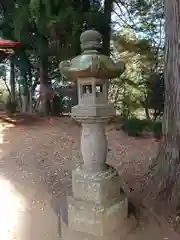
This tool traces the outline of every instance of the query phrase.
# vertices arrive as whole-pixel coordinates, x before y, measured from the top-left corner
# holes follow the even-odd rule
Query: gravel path
[[[8,124],[0,123],[0,191],[4,189],[9,185],[9,191],[14,194],[21,204],[24,220],[25,227],[20,232],[24,232],[13,238],[9,238],[1,237],[1,230],[0,233],[0,239],[7,240],[41,240],[59,239],[58,232],[58,220],[57,216],[59,201],[63,202],[65,194],[71,191],[71,170],[78,164],[82,162],[80,151],[80,127],[71,120],[67,118],[63,118],[57,120],[45,121],[32,126],[15,126]],[[157,145],[154,140],[148,139],[138,139],[129,138],[119,131],[114,130],[111,126],[107,126],[107,130],[109,146],[108,157],[108,163],[116,167],[125,179],[137,177],[143,173],[147,168],[157,149]],[[14,230],[16,233],[10,233],[15,235],[20,230]],[[5,208],[10,208],[10,204]],[[164,238],[156,238],[158,240]]]

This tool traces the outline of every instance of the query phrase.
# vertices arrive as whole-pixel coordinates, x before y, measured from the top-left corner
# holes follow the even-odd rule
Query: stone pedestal
[[[98,239],[119,240],[125,233],[125,223],[127,216],[127,200],[125,196],[121,196],[119,191],[119,187],[120,183],[118,174],[114,169],[110,167],[104,170],[96,172],[92,172],[84,170],[84,169],[80,167],[72,171],[72,188],[73,196],[67,198],[68,225],[62,222],[62,239],[67,240],[75,239],[82,240],[86,239],[89,240],[100,240]]]
[[[109,167],[106,169],[101,171],[93,172],[89,172],[85,170],[80,167],[78,167],[78,168],[72,171],[72,189],[73,195],[75,199],[79,199],[85,201],[93,202],[99,204],[101,204],[108,201],[120,196],[119,195],[120,190],[119,188],[120,184],[120,180],[118,175],[116,171],[113,168]]]

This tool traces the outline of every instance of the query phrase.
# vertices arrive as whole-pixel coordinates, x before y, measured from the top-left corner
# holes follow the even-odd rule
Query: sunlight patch
[[[0,178],[0,239],[5,240],[19,240],[21,236],[18,236],[18,231],[22,212],[24,212],[26,208],[26,203],[24,197],[18,192],[17,191],[10,181],[7,180],[1,177]]]

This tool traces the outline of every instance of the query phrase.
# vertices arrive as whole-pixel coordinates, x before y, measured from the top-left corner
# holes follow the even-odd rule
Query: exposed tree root
[[[180,223],[180,163],[179,154],[174,154],[174,149],[171,148],[172,151],[167,152],[167,148],[163,143],[160,147],[160,150],[156,158],[150,167],[148,172],[145,176],[146,181],[143,187],[139,190],[140,192],[143,205],[149,208],[153,212],[157,215],[165,217],[169,222],[174,224],[174,225],[177,230]]]

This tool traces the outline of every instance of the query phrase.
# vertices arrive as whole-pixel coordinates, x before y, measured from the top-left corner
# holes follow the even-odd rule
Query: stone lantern
[[[125,66],[122,61],[115,63],[109,56],[103,55],[100,52],[102,45],[102,37],[100,33],[94,30],[88,30],[81,34],[80,40],[83,53],[69,61],[64,61],[60,63],[60,72],[71,81],[77,81],[78,93],[78,104],[72,108],[71,116],[82,124],[81,149],[83,160],[83,165],[72,171],[72,187],[73,197],[69,197],[67,202],[68,226],[65,226],[62,222],[62,227],[63,238],[69,240],[73,238],[78,240],[107,239],[119,239],[122,225],[127,214],[127,201],[125,197],[120,195],[120,182],[118,174],[115,169],[106,165],[107,147],[107,141],[105,133],[104,123],[115,115],[115,110],[112,104],[108,104],[108,80],[119,76],[124,72]]]

